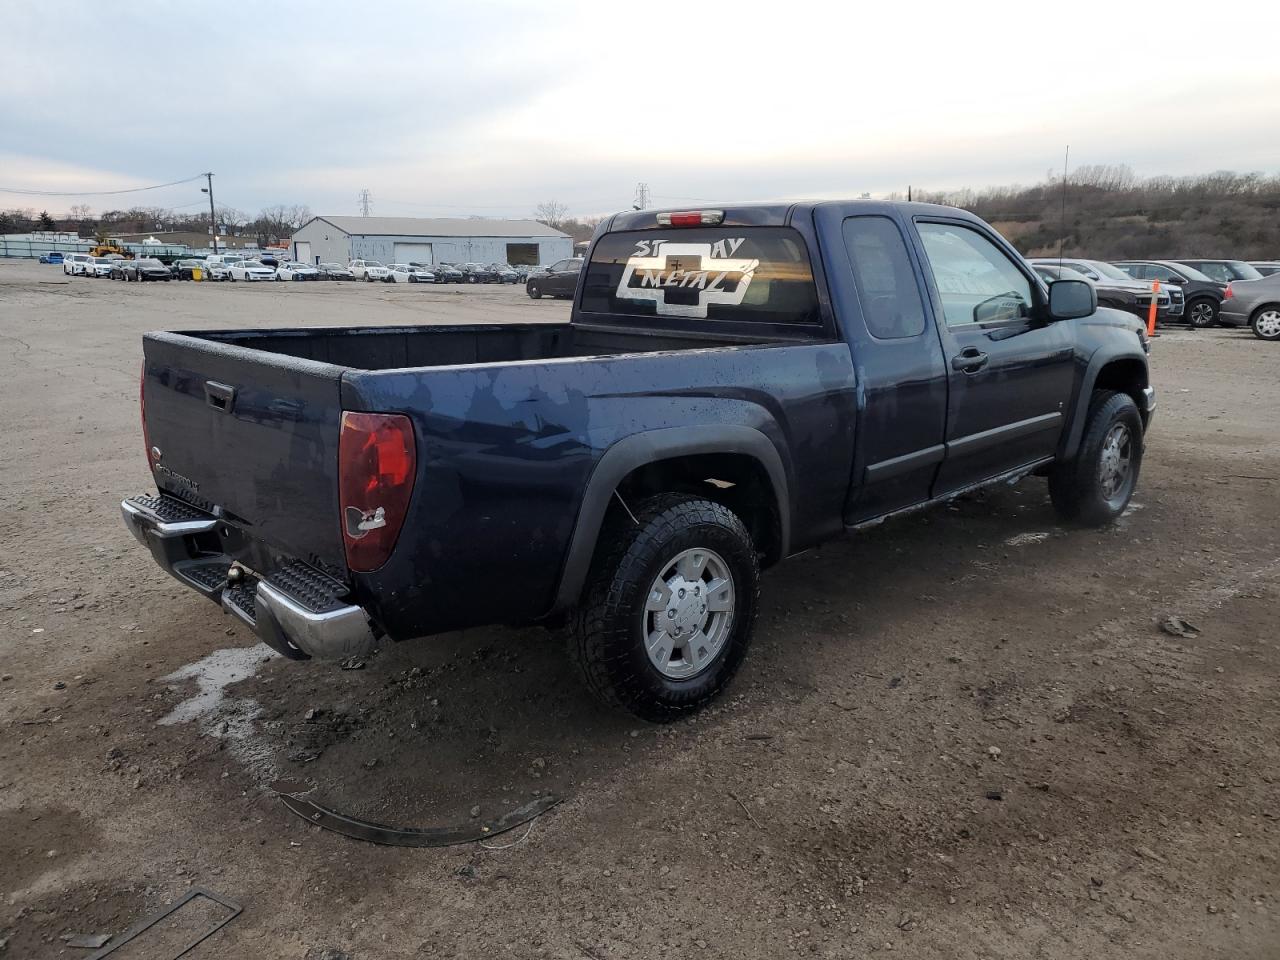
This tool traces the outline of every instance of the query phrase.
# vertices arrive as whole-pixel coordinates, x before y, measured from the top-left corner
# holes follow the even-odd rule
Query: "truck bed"
[[[322,328],[194,332],[187,336],[232,346],[363,370],[380,370],[553,359],[696,349],[767,342],[765,338],[654,333],[562,323],[554,324],[529,324]]]

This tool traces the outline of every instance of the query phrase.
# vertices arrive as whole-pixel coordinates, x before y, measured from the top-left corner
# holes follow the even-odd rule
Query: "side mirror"
[[[1095,287],[1083,280],[1066,279],[1055,281],[1049,284],[1049,299],[1048,314],[1051,321],[1074,319],[1092,315],[1097,309],[1097,293]]]

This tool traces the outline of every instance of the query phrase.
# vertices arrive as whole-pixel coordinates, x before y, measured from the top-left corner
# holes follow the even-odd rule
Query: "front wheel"
[[[1271,342],[1280,341],[1280,306],[1274,305],[1268,305],[1256,312],[1251,321],[1251,327],[1255,336],[1262,340]]]
[[[537,283],[527,285],[527,293],[530,298],[535,300],[541,298],[543,292]]]
[[[1116,519],[1127,507],[1136,487],[1144,449],[1143,423],[1136,404],[1128,394],[1106,391],[1096,391],[1091,401],[1080,446],[1075,459],[1054,464],[1049,475],[1049,493],[1059,517],[1091,526],[1101,526]]]
[[[592,575],[572,622],[569,645],[587,686],[599,700],[653,722],[668,722],[702,708],[721,692],[741,666],[751,638],[759,594],[759,570],[756,551],[745,525],[733,512],[719,503],[683,494],[661,494],[635,504],[634,517],[624,510],[609,518],[597,549]]]
[[[1217,322],[1218,314],[1218,307],[1211,299],[1197,299],[1186,306],[1188,321],[1192,327],[1199,329],[1211,327]]]

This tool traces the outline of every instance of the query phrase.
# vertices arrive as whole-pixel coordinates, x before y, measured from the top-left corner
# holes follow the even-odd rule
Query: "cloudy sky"
[[[369,189],[375,214],[528,216],[540,200],[559,199],[574,214],[601,214],[631,205],[637,182],[646,181],[657,204],[697,199],[774,199],[1035,182],[1060,163],[1068,143],[1073,164],[1126,163],[1141,175],[1280,169],[1280,60],[1249,39],[1280,36],[1280,3],[1247,0],[1226,5],[965,3],[876,5],[802,2],[489,3],[459,0],[449,3],[10,4],[3,15],[5,66],[0,82],[0,207],[66,208],[84,202],[97,211],[139,204],[195,208],[203,201],[197,183],[120,196],[33,196],[6,191],[107,191],[164,183],[212,169],[218,201],[253,214],[264,205],[306,203],[317,213],[352,214],[361,189]]]

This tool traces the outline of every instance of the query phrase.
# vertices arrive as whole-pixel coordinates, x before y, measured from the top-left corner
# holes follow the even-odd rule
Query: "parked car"
[[[497,272],[480,263],[469,262],[459,266],[463,270],[465,283],[496,283],[500,282]]]
[[[64,254],[57,251],[52,251],[42,254],[39,258],[39,262],[46,264],[62,264],[64,261]]]
[[[64,257],[63,266],[63,272],[67,275],[84,275],[88,264],[93,259],[90,255],[81,253],[73,253]]]
[[[393,263],[388,268],[391,282],[426,283],[435,283],[435,275],[428,269],[411,264],[403,263]]]
[[[390,282],[390,273],[387,267],[378,261],[372,260],[357,259],[350,262],[350,269],[355,279],[370,282],[376,280]]]
[[[230,281],[274,281],[276,277],[275,269],[258,261],[248,260],[242,260],[229,265],[228,269]]]
[[[113,267],[116,261],[123,258],[103,257],[91,257],[85,265],[84,271],[87,276],[98,278],[110,278]]]
[[[273,268],[278,268],[282,263],[286,262],[286,257],[282,254],[278,254],[278,252],[264,252],[256,258],[258,261]]]
[[[1249,326],[1259,339],[1272,342],[1280,341],[1280,272],[1257,280],[1243,281],[1233,281],[1229,284],[1220,311],[1221,322],[1230,326]]]
[[[1180,259],[1175,262],[1197,270],[1216,282],[1227,284],[1235,280],[1253,280],[1260,279],[1264,275],[1246,261],[1222,259],[1215,260],[1193,259]]]
[[[1280,261],[1253,261],[1249,264],[1265,277],[1274,275],[1280,272]]]
[[[460,283],[465,282],[465,274],[458,266],[448,263],[440,263],[429,266],[436,277],[436,282],[441,283]]]
[[[354,275],[350,268],[337,263],[322,263],[318,265],[319,279],[326,280],[338,281],[345,280],[354,280]]]
[[[558,261],[546,268],[530,274],[526,282],[526,292],[530,298],[537,299],[544,295],[563,298],[573,296],[584,261],[582,258],[571,258]]]
[[[1172,283],[1181,286],[1185,300],[1184,318],[1193,327],[1199,329],[1209,327],[1218,322],[1219,308],[1226,290],[1226,284],[1212,279],[1203,273],[1180,262],[1160,260],[1117,260],[1114,265],[1136,279],[1159,280],[1161,284]]]
[[[187,281],[193,280],[195,270],[200,269],[202,273],[202,279],[209,279],[204,276],[203,262],[197,259],[190,258],[177,260],[170,268],[172,274],[175,279]]]
[[[230,280],[230,264],[208,258],[202,266],[202,279],[208,281],[225,281]]]
[[[978,488],[1043,473],[1060,517],[1097,526],[1121,516],[1135,491],[1154,405],[1143,325],[1129,314],[1096,306],[1095,290],[1078,279],[1042,284],[1013,247],[976,216],[952,207],[859,200],[617,214],[595,232],[568,323],[226,330],[144,335],[142,381],[144,446],[158,494],[125,499],[122,519],[164,570],[229,613],[287,658],[352,657],[387,643],[491,623],[569,625],[570,645],[586,684],[604,701],[658,722],[696,711],[725,689],[747,653],[757,611],[760,569],[831,538]]]
[[[1071,271],[1075,278],[1083,278],[1092,283],[1097,291],[1100,304],[1130,312],[1146,323],[1153,294],[1151,282],[1135,280],[1116,267],[1104,262],[1081,259],[1063,259],[1060,264],[1064,273],[1061,278],[1056,275],[1059,265],[1058,258],[1038,258],[1030,261],[1046,280],[1072,278],[1064,272]],[[1181,320],[1184,306],[1181,288],[1172,284],[1162,287],[1157,297],[1157,324]]]
[[[127,281],[169,281],[173,279],[173,274],[169,267],[159,260],[154,258],[141,258],[130,261],[122,261],[123,279]]]
[[[293,261],[284,261],[276,269],[276,279],[283,281],[303,281],[320,279],[320,273],[317,268],[304,263]]]
[[[496,274],[498,278],[496,282],[505,283],[516,284],[520,282],[520,277],[516,270],[507,264],[494,263],[489,265],[487,269]]]

